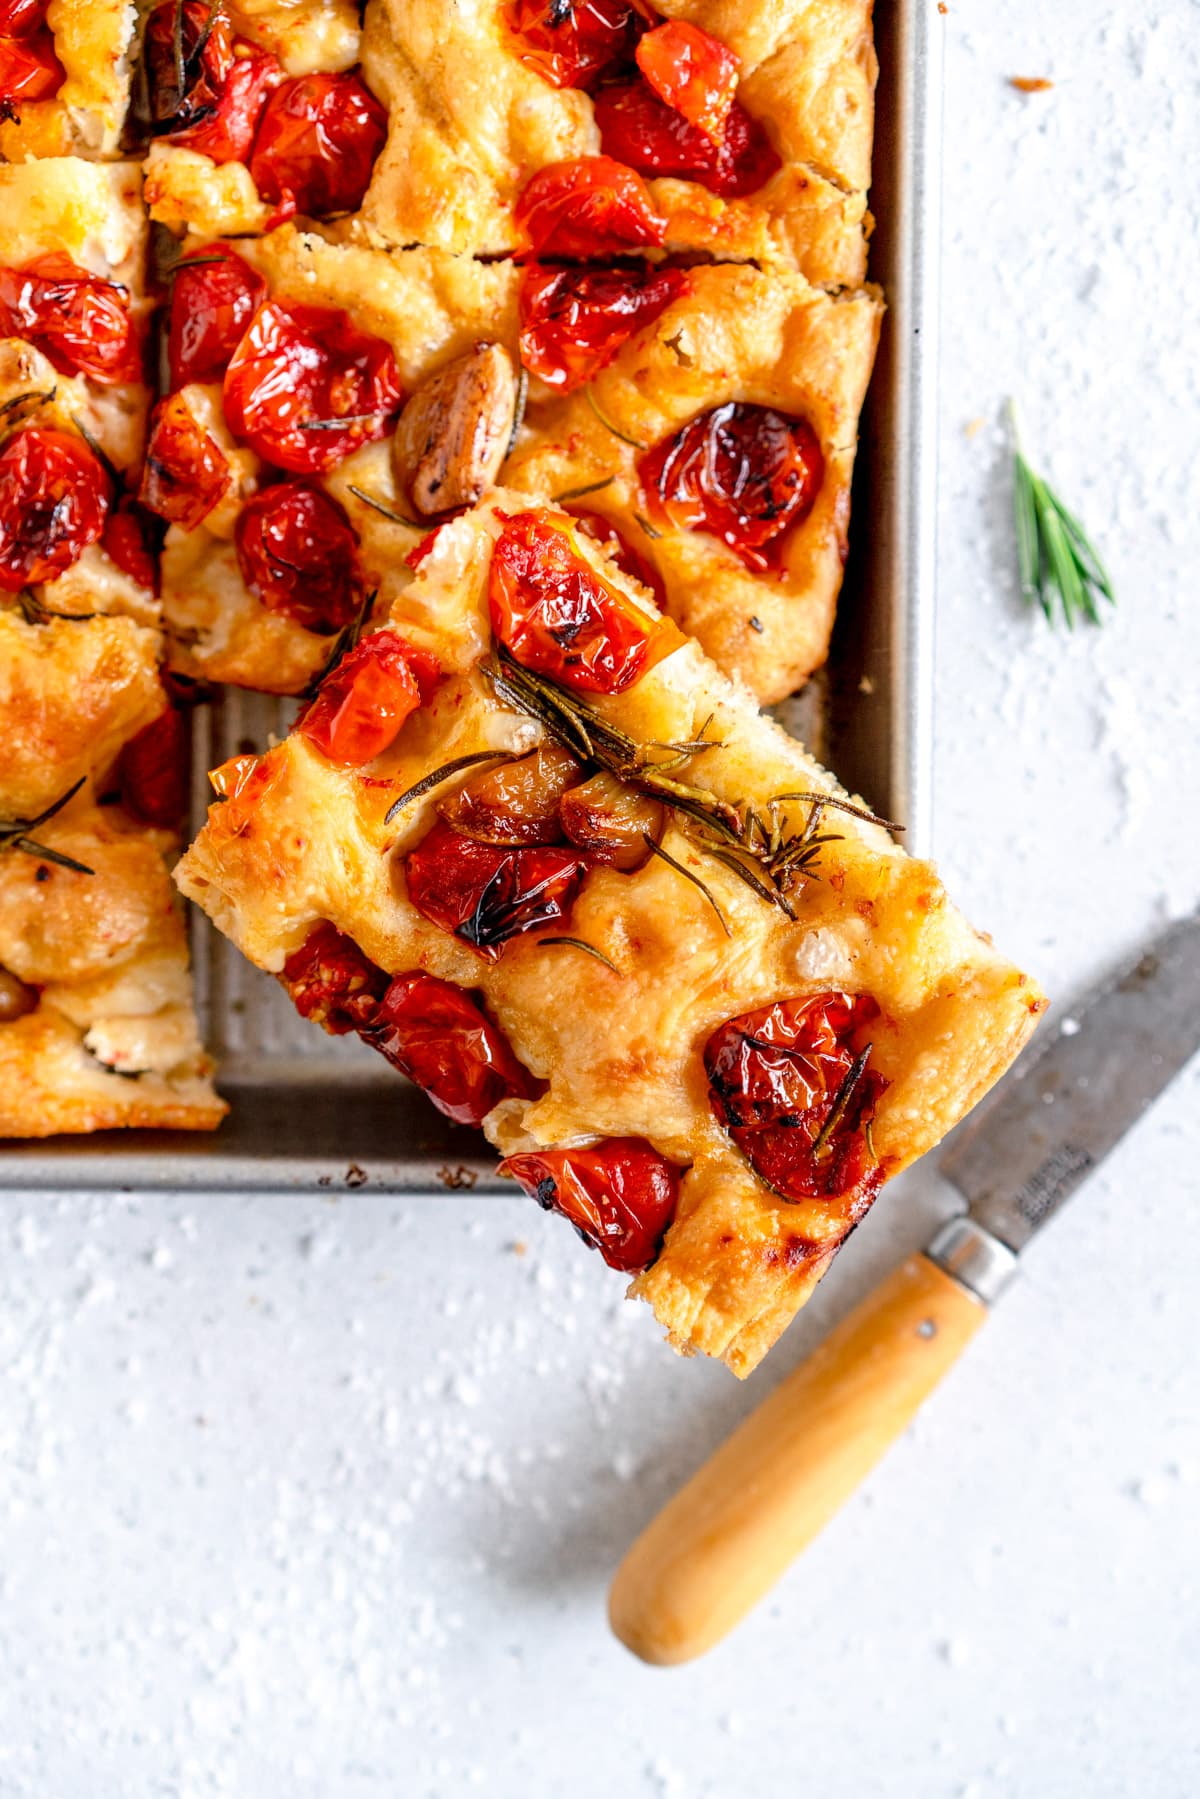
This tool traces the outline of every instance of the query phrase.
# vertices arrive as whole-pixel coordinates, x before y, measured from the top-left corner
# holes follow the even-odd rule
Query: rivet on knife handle
[[[645,1661],[664,1664],[686,1661],[710,1649],[756,1604],[827,1523],[905,1428],[988,1316],[985,1304],[925,1254],[914,1254],[873,1291],[738,1429],[650,1524],[622,1562],[610,1592],[609,1618],[617,1637]]]

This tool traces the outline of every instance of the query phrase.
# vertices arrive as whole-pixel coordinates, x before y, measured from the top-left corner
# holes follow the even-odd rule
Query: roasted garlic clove
[[[401,414],[393,448],[397,478],[414,508],[424,516],[433,516],[476,503],[498,475],[513,431],[518,386],[515,368],[507,351],[498,344],[481,344],[448,364],[411,395]]]
[[[560,799],[560,816],[565,836],[595,859],[629,873],[647,858],[646,837],[657,843],[662,834],[665,816],[663,805],[652,797],[638,793],[609,772],[598,773],[580,785],[570,788]]]
[[[38,991],[22,981],[8,969],[0,966],[0,1024],[10,1023],[35,1010],[39,1004]]]
[[[559,843],[563,837],[558,814],[562,794],[580,778],[581,766],[566,750],[549,741],[527,756],[473,776],[464,786],[437,807],[443,818],[458,831],[477,840],[497,845],[516,846]]]

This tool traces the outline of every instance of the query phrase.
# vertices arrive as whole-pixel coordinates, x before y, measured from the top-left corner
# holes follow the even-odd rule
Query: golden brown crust
[[[506,1152],[600,1136],[641,1136],[686,1170],[677,1217],[656,1263],[632,1288],[650,1300],[677,1347],[721,1355],[739,1375],[750,1371],[819,1278],[851,1221],[818,1200],[790,1205],[771,1194],[748,1169],[709,1109],[701,1051],[711,1032],[728,1018],[776,999],[840,988],[873,994],[882,1014],[872,1029],[873,1065],[892,1083],[880,1099],[872,1135],[881,1165],[891,1174],[935,1143],[1018,1052],[1043,1004],[1035,986],[996,953],[951,907],[931,865],[905,857],[878,826],[839,814],[840,840],[823,847],[820,879],[803,885],[792,924],[673,826],[663,846],[703,878],[731,926],[728,939],[705,896],[657,858],[631,874],[592,868],[571,911],[570,932],[603,952],[621,972],[569,947],[544,948],[534,933],[512,940],[493,964],[416,913],[406,899],[402,856],[433,819],[433,799],[416,800],[391,828],[383,820],[390,801],[433,767],[481,748],[528,748],[541,727],[501,706],[473,666],[487,643],[486,578],[500,497],[445,529],[396,611],[395,623],[457,672],[407,724],[392,751],[364,771],[338,769],[296,734],[267,755],[245,795],[218,805],[177,871],[178,883],[259,966],[278,972],[317,921],[329,919],[391,973],[419,967],[482,992],[521,1060],[549,1085],[539,1100],[503,1102],[487,1119],[488,1136]],[[763,807],[779,792],[837,793],[836,783],[684,640],[623,696],[598,703],[635,741],[688,742],[711,717],[702,781],[719,798]]]
[[[553,87],[522,60],[521,47],[504,25],[498,4],[446,8],[433,0],[370,0],[363,32],[363,66],[369,83],[390,108],[390,132],[361,211],[364,225],[390,244],[424,242],[464,253],[501,253],[524,247],[512,217],[519,193],[534,172],[552,162],[600,153],[590,96],[577,89]],[[723,201],[695,182],[650,181],[654,204],[669,220],[666,248],[797,267],[812,280],[848,286],[865,274],[865,190],[868,186],[876,67],[872,42],[870,0],[782,0],[769,7],[747,9],[731,0],[668,0],[659,10],[668,17],[685,17],[720,38],[743,59],[739,99],[765,125],[784,164],[777,176],[748,199]]]

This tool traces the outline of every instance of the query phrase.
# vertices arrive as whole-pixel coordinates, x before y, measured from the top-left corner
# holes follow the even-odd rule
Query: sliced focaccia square
[[[807,1295],[884,1180],[936,1142],[1011,1062],[1044,1004],[1036,988],[955,912],[930,864],[912,859],[676,627],[568,514],[504,491],[439,530],[388,624],[332,669],[289,737],[262,757],[238,757],[213,777],[221,798],[176,872],[180,884],[255,963],[283,978],[301,1012],[335,1031],[357,1031],[458,1121],[481,1123],[512,1172],[545,1207],[564,1213],[651,1304],[677,1347],[721,1356],[740,1375],[752,1369]]]
[[[30,624],[12,610],[0,612],[0,1106],[0,1137],[32,1137],[132,1126],[210,1130],[227,1110],[211,1084],[211,1064],[200,1043],[193,1009],[184,923],[172,889],[166,857],[176,848],[186,782],[184,733],[157,677],[158,633],[124,617],[61,618]]]
[[[146,198],[152,218],[169,228],[219,236],[259,233],[294,215],[321,220],[358,209],[386,134],[386,113],[356,67],[360,38],[359,7],[350,0],[325,0],[319,7],[296,0],[215,0],[161,0],[148,11],[140,38],[134,94],[134,122],[148,144]]]
[[[797,267],[814,281],[853,285],[863,279],[875,68],[869,0],[786,0],[770,7],[744,8],[719,0],[529,0],[476,0],[448,9],[434,0],[369,0],[363,36],[363,73],[389,109],[388,137],[361,209],[363,225],[391,243],[423,242],[471,254],[535,250],[538,254],[590,257],[659,248]]]
[[[92,157],[112,157],[119,149],[126,121],[130,92],[130,53],[138,10],[133,0],[4,0],[0,8],[0,159],[18,163],[33,158],[50,158],[73,154]]]
[[[0,588],[50,612],[123,612],[150,622],[157,618],[152,524],[135,505],[150,395],[145,376],[148,300],[146,288],[147,225],[140,201],[140,170],[131,163],[98,164],[68,157],[0,167]]]

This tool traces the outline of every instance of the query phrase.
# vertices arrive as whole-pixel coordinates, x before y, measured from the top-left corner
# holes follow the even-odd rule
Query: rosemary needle
[[[1051,626],[1062,620],[1070,630],[1081,617],[1098,626],[1102,621],[1098,600],[1116,603],[1108,572],[1083,527],[1045,480],[1034,472],[1022,450],[1015,402],[1009,403],[1014,448],[1013,481],[1014,512],[1021,591],[1025,602],[1038,605]]]

